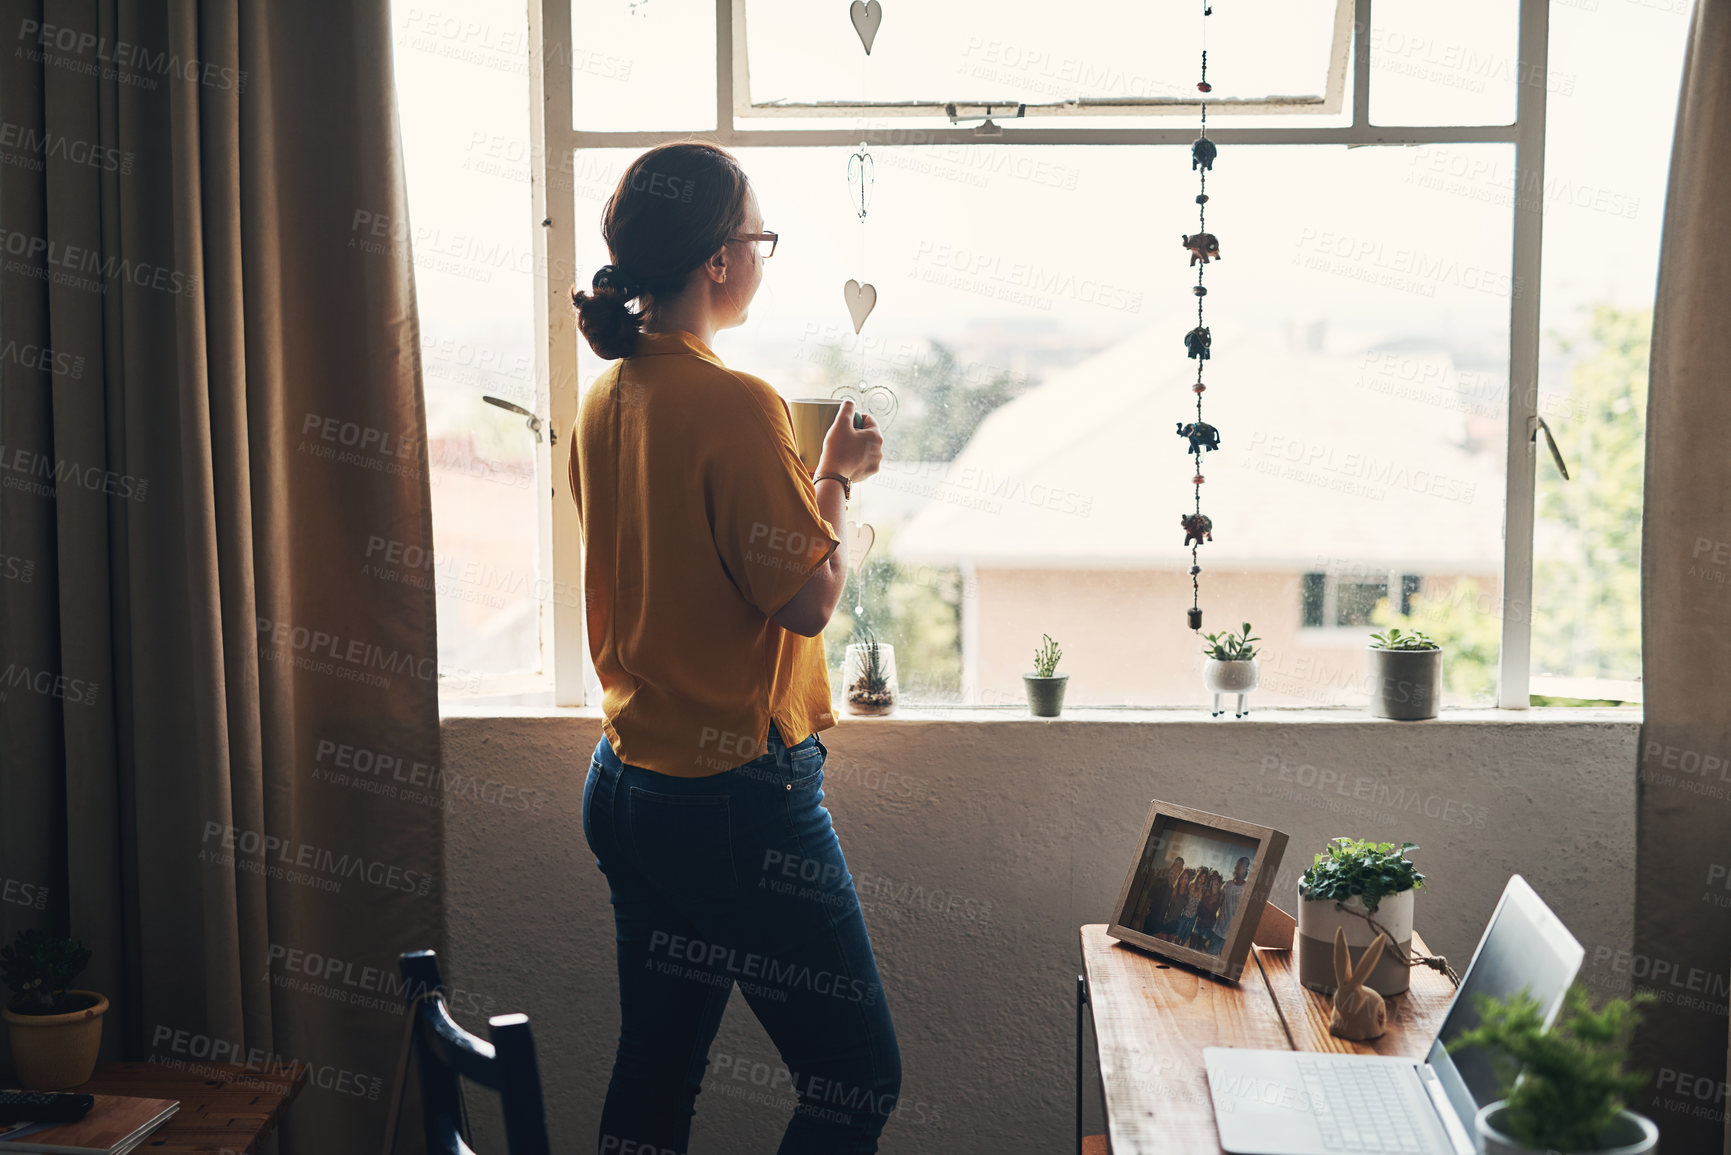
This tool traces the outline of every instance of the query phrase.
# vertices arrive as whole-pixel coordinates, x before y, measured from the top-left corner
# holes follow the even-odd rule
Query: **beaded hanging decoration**
[[[1207,19],[1212,13],[1211,0],[1201,0],[1203,21],[1200,77],[1196,88],[1204,95],[1200,105],[1200,132],[1191,149],[1192,170],[1199,176],[1199,191],[1194,200],[1198,208],[1198,227],[1195,234],[1182,236],[1182,247],[1190,253],[1190,266],[1196,268],[1197,280],[1192,289],[1197,301],[1197,325],[1183,337],[1188,357],[1196,361],[1196,378],[1192,387],[1195,398],[1195,421],[1177,423],[1177,434],[1187,440],[1188,451],[1194,460],[1194,511],[1181,515],[1180,523],[1185,532],[1184,544],[1190,548],[1193,603],[1188,612],[1188,625],[1195,632],[1201,629],[1199,548],[1202,543],[1212,540],[1213,523],[1201,508],[1201,488],[1205,480],[1202,468],[1204,452],[1219,449],[1220,439],[1218,430],[1203,420],[1204,368],[1211,356],[1211,334],[1204,317],[1204,302],[1208,291],[1203,278],[1209,262],[1221,258],[1218,239],[1206,230],[1207,180],[1218,151],[1206,134],[1207,94],[1212,90],[1207,78]]]

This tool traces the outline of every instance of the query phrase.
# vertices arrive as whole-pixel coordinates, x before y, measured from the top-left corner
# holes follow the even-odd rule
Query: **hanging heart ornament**
[[[882,20],[882,8],[879,0],[854,0],[849,9],[851,20],[859,36],[866,53],[870,55],[874,40]]]
[[[848,563],[857,581],[868,556],[875,543],[875,531],[871,525],[849,521],[846,526],[848,550]]]
[[[863,380],[856,385],[841,385],[833,390],[831,396],[838,399],[854,401],[856,412],[868,414],[875,420],[881,429],[888,429],[894,420],[899,408],[899,401],[895,393],[883,385],[869,386]]]
[[[844,286],[844,298],[857,335],[877,303],[877,291],[870,283],[862,284],[854,279],[849,279]]]
[[[847,172],[853,206],[858,218],[863,222],[867,215],[874,179],[875,162],[867,149],[867,142],[862,142],[858,150],[849,156]]]

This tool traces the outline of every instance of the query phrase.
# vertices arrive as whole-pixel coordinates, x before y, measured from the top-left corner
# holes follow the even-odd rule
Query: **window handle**
[[[531,411],[509,400],[489,395],[483,395],[482,401],[526,418],[526,426],[535,436],[537,442],[542,441],[542,421],[540,417]],[[553,443],[556,444],[556,436]]]
[[[1559,472],[1564,480],[1571,480],[1570,475],[1551,430],[1542,416],[1535,416],[1530,419],[1530,439],[1536,443],[1538,434],[1542,430],[1551,456]]]

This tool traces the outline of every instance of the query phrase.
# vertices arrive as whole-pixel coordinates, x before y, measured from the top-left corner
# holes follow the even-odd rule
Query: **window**
[[[1083,20],[1038,3],[966,0],[899,6],[890,16],[895,44],[868,61],[852,26],[836,19],[834,9],[805,0],[743,0],[735,9],[746,33],[736,44],[736,75],[745,79],[735,111],[742,116],[832,115],[869,108],[875,115],[930,115],[952,102],[970,108],[1027,104],[1039,112],[1069,116],[1194,110],[1198,14],[1130,0],[1096,0]],[[1208,28],[1216,60],[1237,62],[1212,76],[1211,111],[1218,114],[1250,109],[1316,112],[1340,110],[1350,36],[1350,0],[1287,0],[1279,4],[1219,6]]]
[[[1169,20],[1155,49],[1034,4],[918,6],[889,13],[870,58],[832,11],[782,0],[553,0],[532,14],[541,58],[573,65],[529,72],[542,143],[533,145],[536,268],[589,272],[604,260],[595,221],[619,169],[647,145],[704,130],[740,154],[782,243],[747,327],[721,335],[717,352],[795,395],[882,384],[899,398],[884,473],[857,491],[851,515],[876,530],[875,551],[830,632],[832,659],[861,624],[898,646],[904,701],[1020,702],[1019,676],[1043,631],[1060,637],[1076,705],[1201,703],[1176,513],[1189,502],[1188,464],[1167,423],[1188,406],[1184,280],[1161,238],[1190,224],[1194,35]],[[1358,56],[1342,52],[1352,15],[1334,3],[1224,5],[1213,21],[1209,79],[1243,104],[1209,133],[1222,145],[1209,212],[1224,250],[1207,316],[1216,338],[1206,405],[1224,440],[1206,462],[1204,500],[1219,531],[1202,553],[1206,629],[1251,617],[1264,639],[1263,704],[1361,702],[1363,635],[1394,620],[1419,626],[1451,644],[1451,703],[1526,705],[1529,676],[1600,677],[1630,670],[1627,545],[1606,550],[1598,496],[1578,488],[1553,499],[1546,461],[1528,484],[1527,415],[1542,415],[1605,490],[1628,489],[1627,446],[1599,444],[1632,404],[1628,391],[1587,399],[1572,382],[1596,351],[1629,359],[1645,350],[1639,325],[1591,329],[1591,301],[1627,311],[1650,285],[1669,135],[1640,129],[1669,119],[1620,95],[1633,58],[1651,91],[1673,91],[1684,23],[1657,10],[1557,7],[1550,49],[1519,32],[1543,27],[1546,4],[1377,2]],[[549,428],[568,430],[580,391],[600,368],[561,312],[563,284],[537,277],[536,382],[551,381]],[[560,478],[563,448],[542,452],[542,570],[576,588],[576,527]],[[566,703],[592,692],[579,607],[541,599],[541,636]],[[878,169],[871,214],[863,228],[846,207],[845,157],[867,138]],[[880,287],[878,309],[856,337],[838,298],[850,275]],[[1291,22],[1277,54],[1261,51],[1246,30],[1272,17]],[[977,99],[1026,103],[1025,117],[995,110],[1000,134],[981,135]],[[1555,125],[1544,181],[1536,178],[1547,113]],[[1548,233],[1540,316],[1539,209]],[[573,42],[617,59],[577,61]],[[1160,82],[1130,84],[1130,62]]]
[[[1380,606],[1399,616],[1410,616],[1424,581],[1418,575],[1393,573],[1372,575],[1361,572],[1344,575],[1310,571],[1302,576],[1302,626],[1307,630],[1368,628],[1378,624],[1375,619]]]

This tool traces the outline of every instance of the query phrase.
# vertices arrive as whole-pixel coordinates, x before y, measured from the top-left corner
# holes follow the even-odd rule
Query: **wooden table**
[[[1094,1024],[1112,1155],[1222,1155],[1204,1065],[1203,1048],[1211,1046],[1375,1054],[1423,1058],[1454,994],[1449,978],[1427,967],[1414,967],[1409,992],[1388,998],[1389,1023],[1385,1035],[1366,1043],[1349,1042],[1328,1034],[1330,999],[1299,986],[1292,947],[1255,946],[1238,983],[1228,982],[1121,944],[1107,936],[1105,924],[1081,926],[1080,935],[1088,1004]],[[1411,943],[1416,952],[1431,953],[1416,932]]]
[[[261,1070],[236,1064],[198,1063],[190,1071],[146,1062],[103,1062],[89,1081],[71,1090],[84,1093],[178,1100],[181,1108],[135,1150],[160,1155],[252,1155],[260,1150],[264,1140],[276,1127],[285,1108],[308,1082],[309,1068],[302,1064],[288,1070]]]

